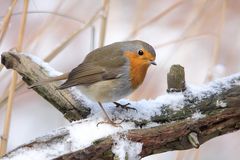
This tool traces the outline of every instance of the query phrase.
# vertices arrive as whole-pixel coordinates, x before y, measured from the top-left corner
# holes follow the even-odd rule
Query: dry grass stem
[[[96,40],[95,35],[95,28],[93,25],[91,28],[91,35],[90,46],[90,50],[94,50],[95,48],[95,38]]]
[[[196,22],[198,22],[200,17],[201,17],[206,6],[208,0],[204,0],[201,4],[196,7],[197,9],[198,10],[193,12],[197,14],[196,15],[193,19],[192,18],[186,28],[183,32],[180,37],[174,40],[161,44],[156,45],[153,47],[157,49],[160,48],[165,47],[165,46],[178,43],[183,41],[190,40],[193,38],[203,37],[211,36],[215,38],[215,35],[205,34],[202,33],[202,34],[197,33],[197,34],[190,36],[186,36],[190,30],[191,29],[192,29],[195,24],[196,26]],[[152,18],[156,20],[166,15],[184,2],[185,1],[179,1],[167,9],[163,12],[162,12],[158,15],[159,16]],[[173,52],[172,54],[168,56],[164,62],[158,64],[159,67],[164,66],[170,61],[173,56],[174,58],[174,54],[177,54],[177,52]],[[139,29],[137,29],[133,31],[128,38],[128,39],[136,35],[139,30]],[[132,98],[142,96],[143,92],[141,93],[135,94],[131,97],[134,97]],[[154,22],[155,21],[151,20],[150,21],[146,23],[144,24],[152,24],[150,22]],[[140,27],[140,29],[143,29],[141,26]],[[177,48],[177,47],[178,46],[174,47]],[[176,48],[175,50],[177,50]]]
[[[104,0],[103,7],[103,13],[104,11],[102,18],[100,19],[102,19],[101,23],[100,32],[99,43],[99,47],[100,47],[104,46],[106,34],[107,21],[110,5],[110,0]]]
[[[139,31],[148,26],[156,22],[161,18],[165,16],[173,10],[182,4],[184,4],[182,3],[186,0],[181,0],[177,2],[162,12],[160,13],[159,14],[148,21],[144,23],[131,32],[127,39],[131,39],[130,38],[135,36]]]
[[[195,27],[195,31],[193,28],[198,23],[200,19],[203,15],[204,11],[206,8],[208,4],[208,2],[207,4],[208,0],[203,0],[201,5],[198,5],[196,9],[197,9],[197,11],[196,15],[189,23],[186,28],[183,32],[180,37],[182,38],[187,36],[187,33],[188,35],[190,31],[195,32],[197,32]]]
[[[4,90],[4,94],[0,97],[0,108],[3,107],[7,100],[8,100],[8,96],[9,92],[8,93],[9,88],[8,87]],[[19,80],[16,85],[15,91],[17,91],[26,84],[21,80]],[[6,86],[10,86],[11,83],[10,83]]]
[[[29,1],[28,0],[24,0],[24,7],[23,16],[22,14],[20,29],[18,37],[17,45],[16,49],[18,49],[16,50],[20,52],[22,49],[23,43],[23,39],[25,31],[26,26],[27,16],[28,5]]]
[[[180,38],[173,40],[171,40],[171,41],[160,44],[154,46],[155,49],[161,48],[166,46],[178,43],[185,41],[191,40],[197,38],[201,38],[208,37],[216,39],[218,37],[214,34],[207,33],[205,34],[198,34],[187,37]]]
[[[14,94],[14,90],[15,92],[14,88],[16,84],[17,74],[14,70],[12,73],[13,74],[12,77],[12,81],[10,86],[9,95],[6,113],[5,122],[3,130],[3,133],[1,137],[0,152],[0,157],[4,155],[6,153],[8,140],[9,131],[11,118],[12,109]]]
[[[180,0],[178,1],[172,5],[162,12],[160,13],[156,16],[151,19],[145,23],[144,23],[131,32],[129,36],[125,39],[127,40],[133,38],[139,31],[152,24],[156,22],[161,18],[165,16],[179,6],[185,2],[185,0]],[[145,93],[143,92],[136,94],[132,94],[131,98],[134,99],[136,98],[134,97],[140,97]]]
[[[136,31],[137,30],[139,26],[141,21],[140,21],[142,17],[144,12],[146,9],[145,10],[146,2],[145,0],[142,0],[138,1],[138,3],[136,9],[136,13],[135,11],[136,15],[135,13],[136,16],[135,20],[133,24],[133,31]]]
[[[196,149],[194,154],[194,158],[192,159],[196,160],[200,160],[200,149]]]
[[[0,30],[0,46],[1,44],[3,39],[6,33],[11,17],[13,10],[16,4],[16,1],[18,0],[13,0],[9,8],[8,9],[7,14],[4,16]],[[0,65],[0,73],[3,67],[3,65]]]
[[[197,23],[199,20],[203,15],[205,8],[206,10],[208,0],[206,0],[202,2],[202,5],[197,6],[197,10],[196,15],[189,23],[186,28],[182,33],[179,39],[173,40],[173,41],[180,42],[183,40],[183,41],[194,38],[198,38],[197,35],[205,35],[206,34],[199,34],[197,30],[198,27],[196,27]],[[165,60],[163,64],[160,65],[163,66],[167,64],[171,59],[171,57],[175,57],[173,56],[179,52],[173,52],[169,57],[169,58]],[[161,44],[158,46],[159,48],[168,45],[172,44],[172,40],[163,44]],[[215,34],[209,34],[207,33],[206,35],[208,35],[215,39],[217,38]],[[187,36],[190,32],[194,33],[198,33],[197,34],[196,34],[192,36]],[[176,46],[174,50],[177,50],[177,47],[181,47],[179,46],[180,45]]]
[[[4,17],[2,23],[0,31],[0,45],[2,41],[2,40],[4,37],[8,27],[11,17],[13,10],[16,4],[17,0],[13,0],[11,4],[8,9],[7,13]]]
[[[138,27],[140,23],[140,21],[142,17],[144,12],[144,8],[146,4],[145,5],[145,0],[139,0],[137,3],[136,11],[135,12],[135,16],[136,14],[135,19],[133,25],[133,30],[136,30]]]
[[[44,58],[44,61],[49,62],[65,48],[77,35],[87,28],[91,26],[94,21],[98,18],[99,14],[102,10],[102,8],[98,9],[90,20],[81,28],[76,31],[72,34],[64,41],[52,51],[50,51],[52,52],[48,54],[47,57]]]
[[[4,66],[1,64],[0,65],[0,73],[1,71],[2,70]]]
[[[221,36],[222,32],[223,32],[225,20],[226,4],[227,3],[226,0],[222,0],[222,8],[220,20],[220,24],[217,37],[214,42],[214,44],[211,60],[212,60],[210,66],[208,70],[207,75],[204,81],[208,81],[212,80],[213,76],[212,74],[214,66],[217,64],[220,56],[220,52]]]
[[[176,160],[183,160],[183,159],[185,155],[185,151],[177,151],[176,158]]]
[[[29,40],[26,40],[26,49],[28,49],[29,48],[31,44],[34,44],[37,40],[38,42],[40,38],[41,39],[44,34],[43,33],[47,31],[50,27],[48,26],[50,26],[57,20],[53,18],[56,16],[51,16],[47,18],[48,19],[44,21],[37,31],[34,32]],[[58,12],[58,11],[62,6],[62,2],[60,2],[56,7],[54,10],[54,12]],[[34,49],[38,46],[36,44],[35,48],[31,49],[34,50],[36,50]]]
[[[7,84],[3,90],[4,90],[2,97],[0,97],[0,101],[2,101],[3,97],[4,97],[8,96],[9,92],[8,93],[11,83],[11,82]]]
[[[9,93],[7,107],[6,115],[5,120],[4,128],[2,137],[1,141],[0,156],[4,155],[5,154],[7,149],[7,145],[9,133],[11,118],[11,116],[13,104],[14,95],[16,86],[17,79],[17,75],[16,71],[13,71],[12,79],[11,84],[9,89]],[[22,50],[23,38],[25,30],[27,15],[28,5],[29,1],[28,0],[24,0],[24,4],[23,13],[21,21],[20,30],[18,36],[17,47],[17,51],[21,51]]]
[[[60,17],[74,21],[84,24],[86,22],[82,20],[80,20],[77,18],[72,17],[68,15],[63,15],[65,14],[57,13],[56,11],[50,12],[52,11],[28,11],[27,13],[28,15],[35,14],[47,14]],[[22,12],[16,12],[11,14],[13,15],[11,16],[17,16],[22,14]],[[1,16],[0,18],[2,18]]]

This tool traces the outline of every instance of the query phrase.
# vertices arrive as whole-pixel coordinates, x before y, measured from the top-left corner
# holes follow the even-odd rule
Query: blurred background
[[[49,62],[52,67],[61,72],[69,71],[79,64],[88,53],[95,48],[118,41],[138,39],[148,42],[156,48],[158,67],[151,67],[143,85],[133,94],[128,98],[132,100],[151,99],[166,93],[166,74],[172,64],[180,64],[185,67],[186,78],[187,84],[193,84],[197,85],[238,72],[240,68],[240,29],[240,1],[234,0],[109,0],[73,0],[69,1],[59,0],[29,0],[27,12],[25,32],[22,38],[22,44],[19,50],[33,54]],[[33,91],[28,89],[26,85],[21,85],[21,77],[17,78],[17,88],[13,100],[13,108],[11,116],[10,131],[7,150],[9,151],[20,145],[60,127],[68,124],[60,112]],[[198,150],[177,151],[154,155],[144,160],[239,160],[240,144],[240,131],[213,139],[201,146]],[[0,0],[0,53],[19,46],[19,35],[21,26],[25,0]],[[3,133],[7,107],[7,100],[9,88],[13,72],[0,66],[0,136]],[[67,41],[67,45],[61,45]]]

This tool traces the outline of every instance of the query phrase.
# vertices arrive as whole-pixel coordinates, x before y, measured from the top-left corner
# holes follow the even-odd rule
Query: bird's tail
[[[38,86],[47,84],[55,81],[64,80],[68,78],[69,73],[65,73],[59,76],[54,77],[50,77],[47,79],[42,80],[38,82],[34,83],[28,87],[31,88]]]

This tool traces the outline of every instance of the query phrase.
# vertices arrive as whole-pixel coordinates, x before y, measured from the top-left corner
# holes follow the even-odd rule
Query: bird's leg
[[[109,124],[115,127],[121,127],[121,125],[119,125],[123,122],[118,123],[114,122],[111,120],[103,107],[104,106],[100,103],[102,102],[98,102],[99,105],[103,111],[107,119],[107,121],[103,121],[98,123],[97,126],[100,124],[105,124],[103,123]]]
[[[121,107],[123,109],[127,110],[131,109],[136,111],[138,110],[134,108],[132,107],[127,106],[131,104],[129,103],[125,104],[121,104],[117,102],[113,102],[116,106],[117,107]]]

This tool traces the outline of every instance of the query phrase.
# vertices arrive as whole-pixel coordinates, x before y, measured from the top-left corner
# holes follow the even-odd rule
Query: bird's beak
[[[150,64],[155,65],[156,65],[158,64],[154,61],[150,61]]]

